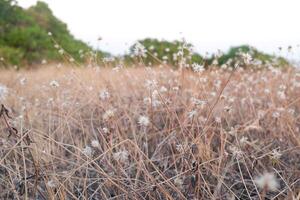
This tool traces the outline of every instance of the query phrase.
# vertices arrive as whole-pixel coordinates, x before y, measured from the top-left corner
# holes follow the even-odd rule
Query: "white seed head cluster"
[[[52,87],[55,88],[59,87],[59,85],[58,81],[54,80],[53,80],[48,84]]]
[[[272,158],[276,160],[280,159],[282,155],[283,154],[276,149],[273,149],[272,153],[271,154]]]
[[[101,100],[106,100],[110,98],[110,93],[106,90],[104,90],[100,92],[99,96]]]
[[[0,85],[0,101],[4,101],[5,100],[8,93],[8,88],[5,86],[1,84]]]
[[[265,172],[265,173],[255,178],[254,181],[259,188],[263,190],[264,189],[268,190],[269,191],[276,191],[279,186],[279,185],[278,181],[273,173]]]
[[[92,140],[91,142],[91,146],[95,148],[101,147],[100,146],[100,144],[98,140]]]
[[[93,152],[92,148],[89,146],[87,146],[82,150],[83,154],[84,154],[89,157],[91,157]]]
[[[51,179],[51,181],[50,179],[47,183],[47,186],[50,188],[55,188],[57,186],[55,181]]]
[[[105,120],[108,120],[112,118],[113,116],[114,118],[115,113],[115,109],[109,109],[108,111],[107,109],[103,115],[103,119]]]
[[[192,66],[194,72],[203,72],[205,69],[203,65],[200,65],[196,63],[193,63]]]
[[[139,117],[138,121],[139,125],[144,126],[145,126],[145,127],[149,125],[150,123],[149,117],[143,115]]]
[[[118,161],[122,163],[128,163],[129,158],[129,154],[128,151],[124,150],[122,151],[120,151],[113,154],[113,158]]]
[[[137,42],[134,46],[133,52],[135,56],[146,57],[146,53],[147,51],[145,47],[139,42]]]

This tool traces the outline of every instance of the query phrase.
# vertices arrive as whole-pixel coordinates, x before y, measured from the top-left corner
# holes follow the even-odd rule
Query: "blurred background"
[[[130,53],[133,45],[136,41],[148,38],[171,42],[185,38],[187,42],[193,46],[193,50],[202,57],[211,56],[221,51],[226,53],[233,47],[248,46],[253,47],[263,53],[273,56],[282,57],[290,62],[295,63],[299,61],[300,28],[297,24],[300,17],[298,10],[300,3],[295,0],[278,0],[272,1],[246,0],[242,1],[236,0],[228,0],[224,1],[216,0],[190,0],[186,1],[180,0],[151,1],[139,0],[128,0],[124,1],[112,0],[80,0],[76,1],[64,0],[47,0],[43,1],[29,0],[1,0],[1,48],[0,55],[11,63],[16,65],[42,62],[44,60],[56,60],[60,55],[53,45],[58,44],[76,60],[80,61],[79,51],[87,51],[90,47],[103,55],[123,56]],[[56,39],[54,43],[49,38],[43,39],[48,32],[52,33],[52,39]],[[169,48],[171,44],[166,44],[165,48]],[[153,46],[151,41],[148,46]],[[32,52],[29,56],[28,51]],[[8,10],[13,8],[14,11]]]

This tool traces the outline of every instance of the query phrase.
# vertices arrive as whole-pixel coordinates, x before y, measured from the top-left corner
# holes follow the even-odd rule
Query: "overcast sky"
[[[217,51],[217,49],[226,50],[231,46],[243,44],[250,44],[265,52],[276,53],[279,46],[287,47],[289,45],[295,46],[300,44],[300,1],[298,0],[150,0],[49,0],[45,0],[53,11],[55,15],[67,24],[72,34],[77,38],[89,43],[94,46],[115,54],[123,54],[134,41],[147,37],[152,37],[170,40],[179,39],[183,36],[190,42],[194,44],[197,51],[201,53]],[[19,4],[24,7],[28,7],[36,3],[36,0],[18,0]],[[298,51],[292,57],[300,57],[299,46]],[[100,35],[104,39],[100,42],[96,41]]]

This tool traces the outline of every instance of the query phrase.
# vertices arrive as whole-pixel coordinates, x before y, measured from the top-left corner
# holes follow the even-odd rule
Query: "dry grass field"
[[[78,68],[64,67],[58,68],[50,66],[34,70],[24,71],[4,70],[0,71],[0,101],[3,105],[0,114],[0,199],[199,199],[277,199],[300,200],[300,73],[293,69],[288,70],[268,69],[255,71],[239,69],[228,71],[220,69],[212,69],[197,73],[188,70],[183,71],[166,68]]]

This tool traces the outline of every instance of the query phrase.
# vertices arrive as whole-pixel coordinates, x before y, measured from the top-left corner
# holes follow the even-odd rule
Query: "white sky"
[[[278,52],[278,46],[287,47],[289,44],[295,46],[300,44],[300,1],[298,0],[150,0],[49,0],[45,0],[48,4],[56,16],[67,24],[72,34],[77,38],[89,43],[95,47],[108,51],[115,54],[123,54],[134,41],[148,37],[152,37],[170,40],[179,39],[183,36],[190,42],[195,45],[195,49],[202,54],[207,51],[212,53],[218,49],[225,50],[234,45],[247,44],[253,45],[259,49],[269,53]],[[18,0],[20,6],[26,7],[35,4],[36,0]],[[300,57],[299,47],[297,53],[287,56],[292,58]],[[99,44],[96,40],[100,35],[103,39]]]

